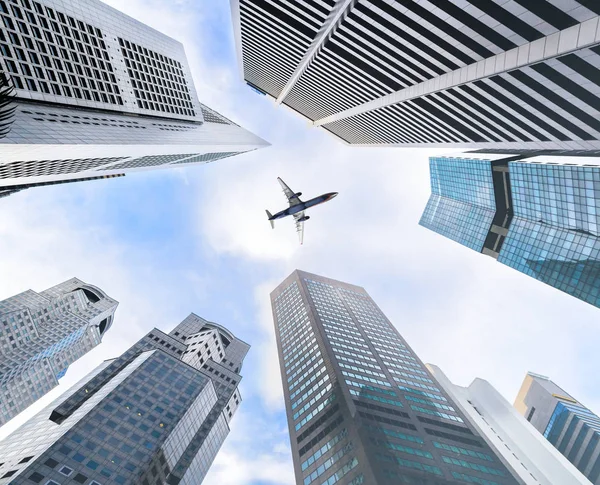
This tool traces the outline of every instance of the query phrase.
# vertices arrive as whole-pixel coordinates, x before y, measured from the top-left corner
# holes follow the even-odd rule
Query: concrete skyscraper
[[[111,326],[118,303],[98,288],[74,278],[40,293],[29,290],[0,302],[0,425],[5,423],[56,386],[71,364],[99,344],[105,334]]]
[[[119,176],[131,172],[155,168],[178,167],[209,162],[262,147],[267,143],[199,102],[183,47],[179,42],[121,13],[98,0],[1,0],[0,5],[0,69],[9,76],[14,87],[16,108],[9,131],[0,140],[0,195],[35,186]]]
[[[352,145],[425,146],[456,146],[462,148],[600,150],[600,3],[592,0],[306,0],[299,2],[274,2],[266,0],[230,0],[241,74],[248,84],[301,114],[313,123]]]
[[[525,485],[591,485],[590,481],[578,470],[553,446],[488,382],[478,377],[466,388],[453,384],[440,368],[428,364],[427,367],[431,370],[437,381],[452,398],[454,403],[458,406],[497,454],[501,455],[511,466]]]
[[[527,159],[517,156],[467,153],[463,155],[450,157],[434,157],[430,158],[431,184],[431,196],[420,221],[421,225],[472,249],[493,257],[502,263],[595,306],[600,306],[600,166],[587,165],[585,157],[538,156]]]
[[[197,485],[201,483],[229,431],[228,424],[241,401],[238,388],[242,363],[249,347],[223,327],[192,314],[167,334],[155,328],[118,358],[106,361],[0,444],[0,485],[22,485],[37,484],[134,485],[166,484]]]
[[[572,396],[548,378],[534,373],[528,373],[525,378],[514,404],[517,411],[522,415],[562,454],[595,485],[600,484],[600,418]]]
[[[272,292],[271,297],[294,466],[297,485],[312,485],[387,485],[398,484],[457,485],[461,483],[505,485],[519,483],[483,439],[369,296],[363,288],[296,270]]]

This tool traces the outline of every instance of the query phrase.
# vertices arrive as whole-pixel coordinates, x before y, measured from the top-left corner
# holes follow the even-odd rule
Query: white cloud
[[[596,344],[600,335],[597,310],[500,264],[419,227],[417,223],[430,191],[426,156],[441,152],[432,150],[364,149],[346,147],[321,130],[310,129],[304,119],[247,90],[238,78],[237,67],[226,63],[232,58],[230,39],[221,46],[224,61],[216,55],[208,34],[217,15],[224,34],[229,35],[228,8],[209,0],[108,0],[109,4],[185,43],[200,99],[273,143],[273,147],[205,166],[159,175],[182,178],[181,192],[197,195],[188,223],[194,225],[198,245],[209,244],[213,259],[230,258],[245,278],[239,290],[255,296],[256,315],[239,315],[255,325],[251,354],[259,356],[256,368],[244,367],[243,395],[255,398],[274,419],[270,422],[261,418],[263,409],[248,409],[247,398],[233,422],[232,430],[204,485],[249,485],[257,482],[278,485],[294,484],[287,431],[274,424],[282,408],[282,391],[268,293],[296,267],[364,286],[423,359],[439,365],[456,383],[467,384],[476,376],[488,379],[511,401],[527,369],[549,375],[592,408],[600,409],[600,396],[595,388]],[[145,241],[130,243],[112,227],[108,218],[101,224],[85,216],[118,182],[110,182],[112,187],[89,184],[80,202],[66,196],[67,188],[35,189],[0,200],[0,275],[0,299],[30,288],[38,291],[74,276],[99,286],[121,302],[113,328],[102,345],[73,365],[58,390],[35,404],[36,410],[104,359],[118,355],[155,324],[161,328],[182,318],[180,290],[192,285],[196,302],[211,311],[218,311],[206,301],[213,285],[233,277],[227,274],[202,274],[192,267],[182,272],[176,284],[165,283],[164,268],[153,261],[157,258]],[[275,178],[279,176],[308,197],[329,191],[340,191],[338,198],[311,211],[303,248],[298,245],[292,220],[283,219],[272,232],[263,211],[286,207]],[[0,437],[24,420],[23,415],[1,429]],[[138,214],[148,216],[149,209],[140,205]],[[127,180],[128,188],[144,183]],[[243,296],[232,295],[232,306]],[[117,200],[132,201],[115,192]]]
[[[86,217],[92,210],[89,204],[98,205],[98,201],[73,201],[60,186],[48,189],[34,189],[3,199],[0,209],[0,255],[0,275],[10,275],[0,279],[0,300],[29,289],[42,291],[72,277],[76,277],[99,287],[120,303],[115,316],[115,324],[107,333],[102,344],[73,364],[57,388],[1,429],[0,437],[4,437],[24,421],[105,359],[117,356],[155,325],[165,326],[165,322],[173,321],[174,304],[160,287],[160,275],[154,275],[151,269],[140,264],[140,260],[151,260],[152,256],[142,247],[133,255],[131,246],[121,242],[111,227],[99,224]]]
[[[223,447],[219,452],[207,476],[202,485],[249,485],[257,483],[279,485],[293,485],[295,481],[291,459],[287,429],[278,429],[273,421],[264,421],[241,408],[232,422],[232,429]]]

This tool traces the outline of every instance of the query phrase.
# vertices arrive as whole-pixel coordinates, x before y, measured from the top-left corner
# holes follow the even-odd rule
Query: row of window
[[[480,472],[498,476],[506,476],[506,473],[504,471],[495,469],[487,466],[458,459],[442,455],[442,460],[446,463],[471,469],[476,470]]]
[[[295,361],[299,357],[305,355],[306,351],[310,349],[312,350],[316,345],[316,338],[313,337],[311,341],[299,349],[294,349],[294,351],[286,357],[284,355],[284,362],[289,364]]]
[[[373,371],[368,369],[364,369],[359,367],[341,362],[337,364],[342,368],[348,369],[353,371],[360,372],[364,374],[382,378],[386,378],[386,375],[382,373]]]
[[[373,355],[370,350],[355,349],[355,348],[333,341],[329,341],[334,351],[338,352],[358,358],[364,361],[365,360],[372,362],[377,362],[377,360],[373,358]],[[361,354],[355,352],[363,352]]]
[[[372,425],[366,425],[366,427],[372,431],[378,432],[394,438],[402,440],[416,443],[420,444],[424,444],[424,440],[417,436],[409,435],[395,431],[390,429]]]
[[[295,430],[298,431],[323,410],[326,406],[330,404],[336,399],[336,395],[334,393],[317,407],[306,416],[297,424],[295,426]]]
[[[394,378],[395,381],[401,383],[416,387],[433,391],[440,391],[440,389],[436,387],[431,386],[417,382],[395,377]]]
[[[434,440],[433,445],[437,448],[444,449],[448,451],[453,451],[453,452],[470,456],[484,460],[492,462],[494,461],[490,455],[472,450],[467,449],[435,441]]]
[[[411,405],[411,409],[426,414],[442,417],[442,418],[458,422],[464,422],[462,418],[452,415],[438,411],[431,410],[420,407],[421,406]]]
[[[376,384],[388,387],[392,386],[387,382],[372,378],[369,377],[356,374],[346,371],[342,371],[342,375],[348,377],[357,379],[362,380]]]
[[[312,355],[310,359],[306,362],[298,369],[289,376],[287,380],[290,390],[292,390],[302,379],[307,377],[310,374],[318,367],[323,364],[323,358],[318,358],[322,355],[319,352]],[[298,376],[300,372],[304,371],[311,364],[314,364],[302,374],[297,380],[290,384],[289,383]],[[320,359],[315,363],[313,363],[316,359]]]
[[[378,446],[386,448],[391,450],[398,451],[409,454],[422,457],[428,459],[433,459],[433,455],[429,452],[423,450],[401,445],[396,443],[390,442],[386,440],[380,440],[375,438],[371,438],[371,442]]]
[[[311,378],[304,382],[295,392],[290,395],[290,400],[295,399],[296,396],[301,392],[308,386],[317,379],[324,373],[325,373],[327,368],[323,367],[313,375],[312,374]],[[295,386],[290,386],[290,391],[293,387]]]
[[[332,386],[333,385],[329,384],[317,394],[308,402],[300,409],[293,415],[293,419],[295,420],[300,416],[313,405],[330,390],[331,390]]]
[[[343,428],[340,432],[311,455],[301,464],[301,469],[303,471],[310,466],[315,462],[324,454],[330,450],[338,443],[347,437],[347,429]]]
[[[333,455],[312,472],[308,476],[304,478],[304,485],[308,485],[313,482],[322,475],[336,463],[348,453],[353,449],[352,443],[350,443]]]
[[[447,399],[441,395],[437,394],[430,393],[428,392],[415,389],[413,389],[403,386],[398,386],[400,390],[421,396],[424,396],[432,399],[436,399],[442,401],[447,402]]]
[[[428,400],[423,399],[414,397],[414,396],[405,395],[404,398],[410,401],[416,402],[427,405],[450,411],[455,412],[454,408],[448,405],[442,404]]]
[[[349,391],[351,394],[362,398],[365,398],[387,404],[390,404],[399,407],[403,407],[403,404],[399,401],[389,399],[384,397],[371,394],[356,390],[351,388]]]
[[[378,460],[385,462],[392,463],[396,463],[402,467],[415,469],[440,476],[444,475],[443,474],[440,468],[434,466],[428,465],[422,463],[404,459],[376,452],[375,455]],[[394,472],[387,472],[393,474],[391,478],[400,478],[400,476]]]

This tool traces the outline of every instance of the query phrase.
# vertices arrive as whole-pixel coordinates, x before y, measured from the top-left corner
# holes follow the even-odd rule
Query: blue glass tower
[[[500,262],[593,305],[600,307],[600,167],[577,164],[556,163],[551,157],[538,157],[527,161],[520,156],[503,157],[469,154],[470,158],[430,158],[432,194],[420,221],[421,225],[479,252],[492,256]]]

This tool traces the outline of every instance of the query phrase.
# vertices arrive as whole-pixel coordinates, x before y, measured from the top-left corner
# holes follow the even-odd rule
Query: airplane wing
[[[284,193],[287,198],[290,205],[290,207],[297,205],[301,203],[301,201],[297,195],[296,197],[296,193],[291,190],[285,183],[282,179],[278,177],[277,181],[278,180],[282,188]]]
[[[301,245],[303,244],[304,232],[304,221],[300,221],[300,219],[304,217],[305,213],[304,214],[304,211],[294,214],[294,217],[296,225],[296,229],[299,239]]]

